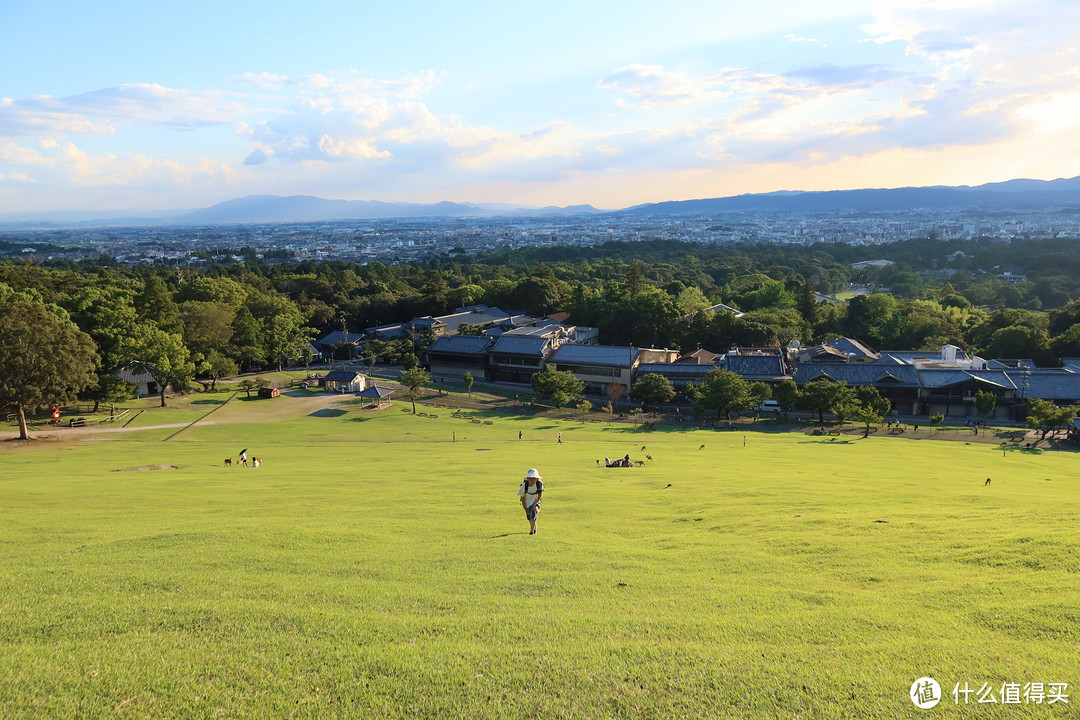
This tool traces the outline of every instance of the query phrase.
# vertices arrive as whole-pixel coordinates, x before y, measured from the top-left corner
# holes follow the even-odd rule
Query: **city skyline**
[[[179,10],[124,1],[99,10],[71,2],[46,2],[0,9],[0,212],[84,209],[192,209],[251,194],[306,195],[354,200],[427,203],[440,201],[624,207],[639,203],[775,191],[978,184],[1022,177],[1046,180],[1080,174],[1071,160],[1080,136],[1080,50],[1072,40],[1080,26],[1080,6],[1059,0],[1023,3],[986,1],[771,3],[767,11],[729,2],[546,4],[543,14],[491,3],[440,4],[421,1],[402,8],[327,1],[314,14],[273,1],[252,9],[193,1]]]

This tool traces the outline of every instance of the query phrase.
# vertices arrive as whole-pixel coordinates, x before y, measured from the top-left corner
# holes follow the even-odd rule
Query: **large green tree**
[[[754,397],[751,393],[749,383],[736,373],[718,368],[707,372],[701,383],[688,385],[688,393],[699,408],[715,411],[718,418],[728,418],[732,412],[748,409],[754,405]]]
[[[541,397],[551,399],[557,408],[583,396],[585,383],[568,371],[557,371],[549,368],[532,376],[532,389]]]
[[[974,403],[980,416],[985,419],[993,415],[997,405],[998,397],[992,392],[980,390],[976,392],[974,399]]]
[[[668,402],[674,398],[676,393],[667,377],[658,373],[645,373],[633,385],[630,391],[631,398],[647,405],[658,405]]]
[[[146,278],[143,289],[136,298],[135,305],[139,320],[152,323],[163,330],[171,332],[180,332],[182,324],[179,317],[179,310],[165,282],[159,276],[151,275]]]
[[[121,349],[138,319],[134,301],[134,293],[120,286],[108,284],[100,286],[86,285],[71,295],[65,305],[73,322],[91,337],[98,349],[100,363],[96,382],[81,393],[80,397],[94,401],[94,413],[102,402],[110,404],[130,399],[133,395],[133,386],[121,380],[115,373],[123,363]]]
[[[128,338],[123,351],[127,358],[132,364],[150,374],[158,385],[161,406],[166,407],[166,394],[168,386],[190,380],[194,377],[195,367],[188,350],[179,334],[168,332],[148,323],[140,323],[133,328],[132,335]]]
[[[402,372],[399,382],[405,389],[404,396],[410,400],[412,404],[412,413],[416,414],[415,399],[421,395],[421,388],[428,386],[431,382],[431,378],[428,372],[421,368],[417,367]]]
[[[94,371],[99,359],[92,339],[68,320],[42,304],[18,301],[0,304],[0,405],[15,411],[22,440],[29,440],[25,412],[51,403],[61,403],[73,399],[77,393],[96,382]]]
[[[844,382],[837,382],[825,379],[818,379],[803,386],[801,393],[803,404],[809,409],[818,413],[820,423],[824,422],[823,415],[825,411],[834,412],[839,407],[844,414],[844,408],[852,403],[854,396],[852,389]]]
[[[211,391],[216,390],[216,381],[221,378],[238,374],[238,366],[232,359],[216,350],[211,350],[201,357],[196,364],[198,374],[210,380],[209,388],[203,383],[205,389]]]
[[[868,437],[871,424],[880,424],[891,408],[891,402],[881,396],[877,388],[869,386],[861,386],[854,389],[854,402],[848,404],[850,417],[864,424],[864,438]]]
[[[1067,427],[1077,415],[1077,408],[1072,406],[1058,407],[1051,402],[1041,399],[1028,399],[1025,403],[1025,411],[1028,425],[1041,433],[1038,442],[1044,441],[1048,433]]]
[[[791,380],[783,380],[772,388],[773,397],[780,406],[787,418],[789,410],[793,409],[799,404],[801,397],[801,393],[796,383]]]
[[[282,370],[286,356],[298,356],[300,347],[312,338],[313,333],[303,325],[304,319],[296,305],[284,297],[274,296],[268,298],[265,304],[272,309],[263,308],[265,315],[262,321],[262,333],[267,359],[277,365],[278,371]]]

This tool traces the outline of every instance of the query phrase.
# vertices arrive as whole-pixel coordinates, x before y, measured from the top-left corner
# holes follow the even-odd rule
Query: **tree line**
[[[841,245],[710,247],[664,240],[594,246],[504,250],[475,257],[437,257],[396,265],[377,262],[248,262],[192,268],[123,265],[107,259],[50,265],[0,262],[0,303],[6,337],[23,332],[41,344],[77,331],[69,351],[87,359],[86,373],[71,372],[64,392],[13,401],[14,389],[4,391],[0,399],[8,407],[28,407],[76,395],[96,403],[114,401],[131,390],[114,375],[118,367],[135,366],[152,374],[161,390],[197,379],[211,389],[220,377],[304,359],[307,341],[344,324],[352,330],[450,312],[455,308],[480,303],[539,316],[565,311],[573,324],[598,327],[603,344],[723,351],[732,346],[806,344],[841,336],[854,337],[877,349],[930,349],[948,343],[992,357],[1030,357],[1042,365],[1057,365],[1061,356],[1080,356],[1080,258],[1065,241],[1025,241],[1008,247],[980,242],[907,241],[869,250]],[[1012,257],[1022,257],[1030,280],[1012,284],[978,270],[992,262],[1000,267]],[[889,289],[839,303],[819,302],[815,294],[843,291],[851,281]],[[415,360],[410,342],[375,345],[371,354]],[[897,260],[888,268],[856,271],[849,266],[869,253]],[[16,361],[0,366],[6,387],[43,383],[15,372]],[[958,271],[945,281],[934,274],[947,264]],[[706,311],[719,302],[743,314]]]

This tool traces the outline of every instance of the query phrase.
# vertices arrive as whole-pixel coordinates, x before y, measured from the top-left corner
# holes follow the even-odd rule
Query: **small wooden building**
[[[324,386],[327,391],[340,393],[357,392],[364,390],[367,386],[366,381],[366,376],[358,372],[352,371],[341,370],[328,372],[323,379]]]
[[[280,390],[275,387],[260,387],[258,390],[258,396],[261,398],[274,398],[280,396]]]

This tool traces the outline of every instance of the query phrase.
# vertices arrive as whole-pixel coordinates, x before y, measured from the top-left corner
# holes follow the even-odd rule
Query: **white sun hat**
[[[531,467],[527,472],[525,479],[530,479],[534,478],[539,480],[541,477],[537,469]]]

